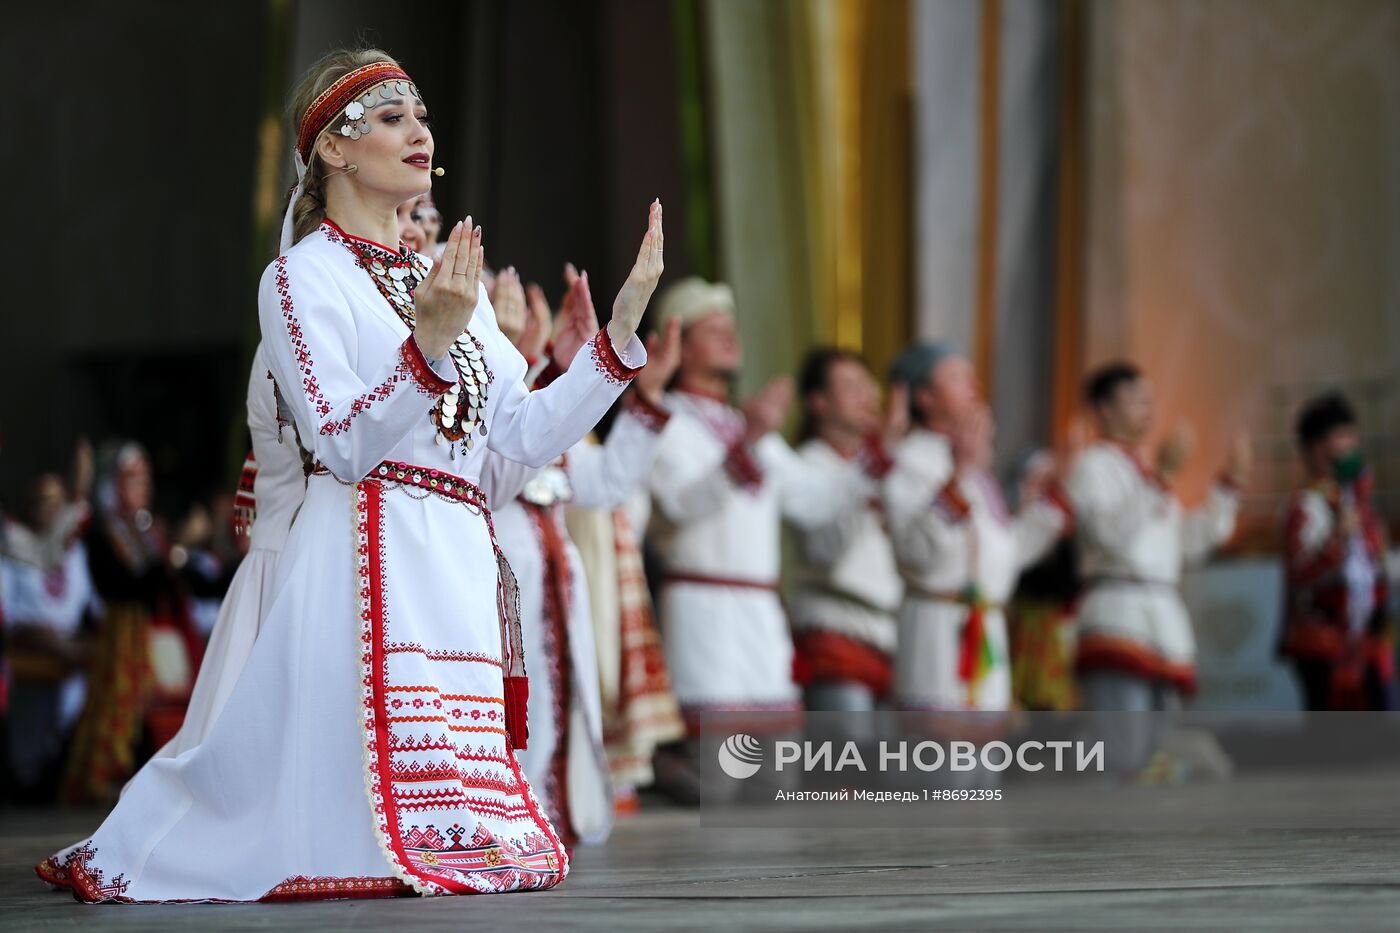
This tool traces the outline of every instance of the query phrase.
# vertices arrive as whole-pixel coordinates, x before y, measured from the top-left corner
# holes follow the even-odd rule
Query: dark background
[[[688,242],[677,96],[676,29],[693,29],[688,4],[634,0],[387,3],[272,0],[200,5],[148,2],[9,6],[1,47],[10,95],[1,170],[11,182],[4,253],[24,271],[2,314],[6,388],[0,415],[0,494],[8,508],[26,481],[40,471],[65,469],[76,437],[137,439],[151,450],[160,504],[169,511],[233,483],[247,446],[243,423],[248,361],[256,344],[256,280],[270,258],[293,172],[281,111],[291,84],[318,56],[337,46],[375,45],[399,59],[423,92],[435,122],[436,162],[448,170],[433,192],[448,223],[470,212],[483,226],[489,264],[514,265],[557,297],[566,259],[590,271],[601,315],[635,256],[650,199],[660,196],[667,205],[668,277],[688,274],[697,243]]]

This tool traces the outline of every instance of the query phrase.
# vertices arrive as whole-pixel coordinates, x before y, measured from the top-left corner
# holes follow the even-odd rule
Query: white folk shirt
[[[792,678],[793,645],[777,590],[781,561],[780,540],[783,517],[801,528],[828,523],[864,500],[858,466],[842,462],[830,469],[806,462],[776,433],[765,436],[753,448],[751,461],[758,475],[744,477],[733,469],[745,427],[743,415],[725,402],[686,392],[673,392],[666,398],[672,417],[663,432],[650,480],[659,520],[666,526],[658,536],[669,576],[659,606],[666,655],[676,696],[693,730],[697,714],[707,709],[728,710],[795,709],[799,704],[799,690]]]
[[[1109,668],[1169,684],[1189,693],[1195,686],[1195,640],[1188,615],[1177,588],[1184,561],[1199,561],[1232,534],[1237,513],[1238,496],[1221,484],[1212,489],[1203,507],[1186,512],[1171,491],[1123,445],[1102,441],[1084,451],[1073,466],[1068,491],[1074,504],[1080,570],[1086,589],[1078,610],[1080,668]]]
[[[885,479],[882,491],[896,557],[908,585],[901,613],[895,669],[895,693],[902,708],[1006,710],[1011,706],[1010,656],[1003,605],[1010,597],[1021,572],[1046,554],[1068,524],[1065,512],[1045,499],[1029,504],[1014,516],[1009,515],[995,479],[985,471],[955,477],[950,444],[945,435],[917,428],[904,440],[895,457],[895,467]],[[984,603],[983,624],[992,662],[977,681],[968,684],[958,676],[962,634],[971,609],[956,599],[972,585]],[[960,501],[953,507],[953,492]]]
[[[860,486],[864,501],[827,523],[800,530],[799,584],[792,603],[794,629],[829,631],[855,639],[892,656],[896,641],[895,615],[900,605],[904,589],[887,531],[876,481],[861,477]],[[827,442],[814,437],[800,446],[797,453],[815,469],[831,473],[840,472],[849,461]]]

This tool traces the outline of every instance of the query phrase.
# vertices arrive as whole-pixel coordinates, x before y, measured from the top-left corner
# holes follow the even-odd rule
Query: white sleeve
[[[524,358],[499,329],[483,285],[476,312],[483,324],[478,330],[494,372],[492,402],[495,408],[488,424],[487,447],[510,459],[531,466],[544,467],[590,432],[645,363],[646,355],[640,340],[634,334],[621,355],[613,345],[605,326],[580,350],[568,369],[548,386],[531,392],[524,381],[528,367]]]
[[[539,472],[539,468],[528,466],[504,457],[492,450],[486,450],[479,479],[480,487],[492,510],[497,510],[516,498],[523,490],[526,484]]]
[[[801,456],[776,432],[762,438],[756,446],[756,456],[768,482],[777,482],[781,512],[787,521],[802,530],[819,528],[837,522],[863,505],[870,495],[872,485],[855,462],[841,462],[828,465],[814,463]]]
[[[1111,473],[1102,457],[1093,450],[1081,455],[1072,469],[1067,490],[1081,536],[1096,549],[1104,553],[1113,553],[1126,550],[1141,530],[1168,507],[1170,494],[1164,489],[1136,486],[1127,489]]]
[[[683,414],[672,417],[660,438],[651,470],[650,484],[657,506],[668,519],[677,523],[687,523],[719,511],[737,490],[726,469],[728,452],[716,444],[708,443],[707,428]]]
[[[944,555],[966,550],[969,523],[967,506],[956,490],[950,470],[940,471],[940,475],[922,475],[897,458],[896,464],[882,484],[881,493],[890,530],[890,538],[898,563],[912,572],[922,573],[932,569]]]
[[[368,380],[361,380],[352,363],[358,340],[350,313],[331,274],[311,257],[281,255],[264,272],[259,293],[259,318],[269,366],[297,422],[302,441],[321,464],[342,481],[358,482],[425,418],[433,402],[455,384],[455,370],[450,380],[429,366],[411,335],[384,357]],[[450,358],[443,363],[443,372],[452,365]]]
[[[1038,499],[1022,508],[1013,519],[1012,528],[1018,570],[1024,570],[1033,565],[1050,552],[1070,523],[1069,516],[1062,508],[1045,499]]]
[[[1239,494],[1221,483],[1213,487],[1202,505],[1185,513],[1182,524],[1182,552],[1184,560],[1191,563],[1203,561],[1214,549],[1228,540],[1234,530],[1239,504]]]
[[[568,471],[574,495],[573,504],[585,508],[610,510],[623,504],[634,490],[642,486],[655,458],[659,431],[646,424],[629,410],[624,410],[617,418],[603,445],[580,444],[571,449],[568,459]]]

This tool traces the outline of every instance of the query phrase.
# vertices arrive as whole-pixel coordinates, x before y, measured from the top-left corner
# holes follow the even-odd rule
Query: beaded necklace
[[[458,441],[469,451],[474,445],[473,434],[484,437],[487,433],[485,418],[489,388],[494,376],[486,364],[484,349],[474,335],[464,330],[448,350],[458,374],[458,383],[442,395],[430,410],[430,418],[437,429],[435,440],[441,446],[447,447],[454,458]],[[415,289],[428,273],[427,266],[418,255],[400,242],[398,251],[347,234],[331,221],[326,221],[322,228],[329,238],[342,244],[352,253],[404,324],[412,331],[416,321],[414,298]]]

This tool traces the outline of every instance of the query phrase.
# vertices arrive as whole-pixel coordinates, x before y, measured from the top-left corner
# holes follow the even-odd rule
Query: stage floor
[[[698,813],[655,805],[621,822],[606,848],[579,851],[570,878],[555,892],[499,897],[346,901],[285,905],[84,906],[43,886],[29,869],[35,859],[91,830],[98,814],[66,811],[10,811],[0,815],[0,929],[31,930],[406,930],[515,929],[620,930],[822,930],[1146,928],[1281,929],[1395,928],[1400,912],[1400,831],[1227,830],[1166,834],[1141,832],[1116,835],[983,830],[883,832],[856,835],[830,830],[720,830],[703,828]],[[1210,789],[1209,795],[1257,803],[1260,794],[1291,798],[1293,791],[1274,782],[1239,779]],[[1394,794],[1399,790],[1360,781],[1357,794]]]

